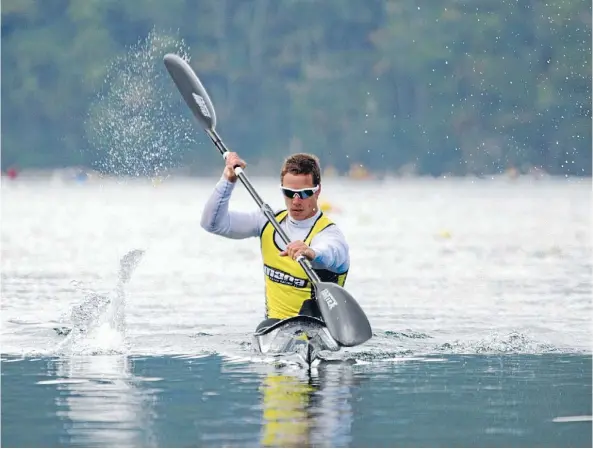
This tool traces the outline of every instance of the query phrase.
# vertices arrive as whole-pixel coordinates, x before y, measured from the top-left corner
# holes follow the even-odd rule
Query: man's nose
[[[300,195],[295,193],[293,197],[293,202],[297,204],[298,204],[302,201],[300,197]]]

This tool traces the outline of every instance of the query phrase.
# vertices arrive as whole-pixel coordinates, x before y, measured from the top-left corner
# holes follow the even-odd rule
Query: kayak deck
[[[305,316],[295,316],[278,322],[253,334],[253,347],[259,353],[272,356],[293,358],[305,365],[310,366],[319,358],[322,351],[338,351],[341,347],[331,336],[324,322],[316,318]]]

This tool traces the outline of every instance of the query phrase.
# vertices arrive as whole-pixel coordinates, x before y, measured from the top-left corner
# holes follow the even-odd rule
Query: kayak
[[[259,354],[293,360],[310,368],[319,362],[322,351],[338,351],[341,347],[330,334],[324,322],[317,318],[299,315],[282,320],[264,329],[254,332],[252,340],[252,346]]]

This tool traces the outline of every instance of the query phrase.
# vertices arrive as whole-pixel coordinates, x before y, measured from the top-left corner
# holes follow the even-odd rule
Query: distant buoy
[[[445,230],[441,231],[438,233],[439,237],[446,239],[450,239],[452,236],[450,232]]]
[[[9,179],[16,179],[18,175],[18,173],[16,169],[12,167],[7,170],[7,175]]]
[[[323,213],[324,212],[329,213],[329,212],[338,213],[340,212],[339,208],[338,208],[327,201],[322,201],[319,206]]]
[[[74,176],[75,181],[79,183],[85,183],[89,178],[88,174],[85,171],[81,170]]]
[[[335,167],[331,166],[329,166],[324,170],[323,175],[324,178],[331,177],[336,177],[338,176],[338,172]]]

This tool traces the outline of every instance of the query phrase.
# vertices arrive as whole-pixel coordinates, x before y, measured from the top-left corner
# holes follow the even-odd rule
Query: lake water
[[[250,352],[249,335],[263,315],[263,277],[257,240],[230,241],[208,234],[198,226],[202,207],[214,184],[214,179],[186,180],[68,183],[21,179],[2,183],[2,446],[106,446],[129,447],[234,446],[361,447],[424,446],[591,447],[592,388],[591,333],[591,179],[466,179],[361,181],[328,179],[321,196],[334,207],[329,213],[345,232],[351,247],[352,266],[346,286],[367,312],[375,335],[364,345],[342,351],[310,374],[292,365],[278,366]],[[108,295],[115,286],[120,257],[136,247],[147,251],[126,289],[125,333],[103,325],[87,337],[64,339],[53,331],[88,289]],[[255,187],[274,208],[282,206],[276,178],[252,178]],[[239,184],[231,207],[244,210],[254,208],[253,201]]]

